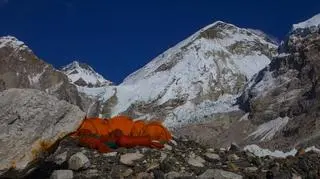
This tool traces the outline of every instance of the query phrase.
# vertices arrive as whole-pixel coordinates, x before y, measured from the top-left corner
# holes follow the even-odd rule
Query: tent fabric
[[[78,137],[80,146],[83,146],[98,150],[100,152],[108,152],[112,151],[112,148],[119,147],[124,147],[129,148],[137,146],[141,146],[155,148],[163,148],[163,143],[167,142],[172,138],[171,134],[167,128],[163,126],[161,122],[155,121],[151,121],[151,122],[139,120],[135,121],[131,118],[127,116],[117,116],[110,119],[94,118],[87,118],[83,120],[83,122],[79,128],[72,136],[74,137]]]

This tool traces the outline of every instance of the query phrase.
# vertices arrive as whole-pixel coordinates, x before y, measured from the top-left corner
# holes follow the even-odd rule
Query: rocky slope
[[[46,92],[55,96],[59,99],[62,99],[79,106],[83,109],[80,98],[77,91],[76,87],[70,83],[67,77],[62,73],[58,71],[52,66],[38,58],[25,44],[14,37],[10,36],[6,36],[4,37],[0,37],[0,91],[11,88],[29,88],[38,89]]]
[[[168,126],[178,126],[178,125],[212,118],[216,114],[236,110],[238,108],[231,107],[237,95],[241,93],[246,82],[257,72],[265,67],[270,62],[270,58],[276,54],[277,45],[265,35],[258,35],[250,30],[237,27],[231,24],[219,21],[202,29],[180,43],[168,50],[134,73],[125,79],[123,83],[118,86],[112,86],[105,88],[87,89],[83,91],[91,96],[97,96],[105,102],[102,113],[107,116],[111,116],[119,114],[128,114],[133,117],[149,119],[154,118],[163,119]]]
[[[30,170],[38,165],[39,161],[43,160],[46,155],[57,141],[66,135],[75,130],[80,126],[81,122],[85,115],[77,106],[72,105],[65,101],[60,101],[57,98],[46,93],[35,89],[15,89],[11,89],[0,92],[0,143],[0,179],[6,176],[12,178],[20,178]]]
[[[281,54],[277,57],[273,59],[269,66],[258,73],[247,86],[245,91],[239,100],[240,105],[243,110],[249,113],[248,118],[254,124],[259,127],[249,135],[246,143],[250,142],[257,143],[262,146],[275,149],[290,149],[294,147],[313,145],[320,146],[320,132],[319,134],[320,124],[319,112],[320,106],[320,84],[319,86],[320,70],[320,13],[312,18],[304,22],[294,25],[287,39],[281,44],[280,49]]]
[[[120,148],[111,153],[103,154],[84,148],[79,148],[76,140],[67,138],[61,142],[57,151],[49,157],[46,160],[39,168],[30,173],[27,178],[61,178],[111,178],[158,179],[176,179],[180,178],[201,179],[231,179],[254,178],[268,179],[277,178],[297,178],[301,177],[308,178],[315,178],[320,177],[320,152],[310,149],[302,149],[298,152],[287,158],[265,157],[258,157],[247,151],[241,150],[235,143],[227,148],[209,148],[197,143],[181,138],[176,138],[170,143],[166,145],[164,149],[160,150],[139,147],[130,149]]]

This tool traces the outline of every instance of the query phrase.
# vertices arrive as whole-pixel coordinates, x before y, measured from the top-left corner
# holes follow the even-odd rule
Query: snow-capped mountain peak
[[[77,61],[73,61],[73,62],[68,65],[67,65],[62,68],[62,72],[64,72],[68,77],[71,81],[73,83],[78,86],[93,87],[98,87],[111,85],[112,83],[104,78],[103,76],[96,72],[93,68],[88,65],[84,63],[81,63]]]
[[[7,47],[14,48],[16,50],[26,50],[31,51],[28,47],[24,42],[20,41],[16,38],[12,36],[2,36],[4,37],[0,37],[0,48]]]
[[[316,27],[320,25],[320,13],[307,20],[293,25],[293,30],[300,29],[308,28],[316,26],[314,27]]]
[[[235,98],[243,88],[246,82],[257,72],[267,66],[270,62],[271,57],[277,53],[277,44],[266,40],[264,35],[262,36],[247,29],[238,27],[234,25],[220,21],[218,21],[201,29],[192,35],[166,51],[157,57],[140,69],[130,75],[119,85],[107,90],[112,95],[108,95],[111,99],[103,98],[113,102],[106,103],[108,111],[104,112],[112,116],[119,114],[128,114],[140,118],[160,118],[164,120],[167,125],[175,125],[179,123],[186,123],[192,121],[196,121],[218,113],[235,110],[232,106]]]

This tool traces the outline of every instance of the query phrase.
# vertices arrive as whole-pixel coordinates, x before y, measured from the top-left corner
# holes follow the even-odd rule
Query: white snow
[[[255,132],[251,133],[248,137],[254,136],[254,138],[258,138],[259,137],[261,138],[260,141],[271,140],[276,133],[281,130],[285,127],[289,120],[289,117],[287,117],[281,118],[279,117],[275,119],[265,123],[259,126]]]
[[[238,82],[236,76],[245,76],[248,80],[256,73],[270,63],[270,59],[266,56],[261,54],[261,52],[254,52],[250,55],[236,54],[232,54],[227,47],[239,41],[253,45],[257,42],[261,43],[275,49],[276,45],[266,42],[263,37],[250,33],[250,36],[246,33],[247,29],[241,29],[233,25],[229,24],[234,29],[222,31],[226,37],[219,39],[211,39],[197,38],[200,33],[220,22],[217,22],[202,29],[180,43],[165,52],[154,59],[142,68],[127,77],[122,84],[117,87],[118,104],[112,109],[112,114],[115,115],[124,111],[132,104],[139,101],[147,103],[154,103],[161,105],[172,99],[179,99],[183,98],[189,101],[200,95],[205,95],[209,93],[213,90],[217,91],[221,90],[221,87],[234,89]],[[233,109],[230,104],[221,103],[217,101],[209,102],[204,101],[200,106],[189,103],[177,108],[174,112],[181,118],[186,116],[195,109],[207,110],[212,112],[219,111],[222,107],[226,112],[228,108]],[[167,70],[161,71],[156,70],[161,66],[165,65],[169,66]],[[213,81],[219,81],[223,86],[215,86]],[[204,109],[204,106],[209,104],[213,108]],[[235,94],[226,94],[230,96]]]
[[[239,81],[242,86],[246,79],[250,79],[255,74],[270,63],[270,59],[259,51],[254,51],[250,50],[250,53],[234,53],[230,50],[230,46],[238,43],[245,44],[243,48],[254,47],[261,44],[272,49],[276,49],[277,45],[266,41],[263,37],[252,33],[246,29],[239,28],[233,25],[219,21],[200,30],[185,40],[179,43],[154,59],[143,67],[130,75],[119,86],[113,86],[111,90],[104,91],[103,88],[90,89],[86,88],[78,87],[79,90],[91,96],[103,96],[103,93],[108,93],[102,99],[106,100],[115,94],[117,98],[117,103],[111,110],[111,117],[125,111],[134,103],[151,104],[154,106],[165,105],[172,100],[184,100],[183,104],[168,110],[170,112],[165,120],[167,125],[174,125],[179,121],[194,121],[203,119],[206,115],[210,117],[215,114],[237,110],[239,106],[233,106],[237,97],[241,91],[239,88]],[[207,39],[199,36],[201,33],[210,28],[215,28],[220,22],[229,27],[218,31],[224,36],[221,38]],[[80,78],[90,81],[95,81],[96,77],[87,79],[84,73],[73,75],[71,70],[67,74],[73,82]],[[147,118],[152,118],[152,115],[146,114],[139,114],[140,117]],[[211,98],[207,96],[215,96]]]
[[[294,147],[291,151],[285,152],[277,150],[273,151],[272,151],[268,149],[264,149],[258,146],[259,145],[251,144],[253,145],[248,145],[244,147],[244,150],[248,151],[252,153],[257,156],[261,157],[270,156],[278,158],[285,158],[289,156],[295,156],[298,151]],[[314,146],[310,146],[312,147],[307,147],[305,150],[305,152],[309,152],[312,151],[318,153],[320,153],[320,149],[319,149]]]
[[[246,113],[246,114],[242,116],[239,120],[240,121],[245,121],[250,120],[248,118],[250,113]]]
[[[318,153],[320,153],[320,149],[319,149],[314,146],[312,146],[305,149],[306,152],[312,151]]]
[[[183,105],[180,106],[176,108],[169,114],[164,122],[165,126],[170,127],[178,127],[184,125],[185,123],[189,123],[200,122],[205,121],[205,116],[209,117],[213,117],[218,114],[230,112],[239,110],[238,106],[232,106],[235,102],[237,96],[229,95],[223,95],[216,101],[214,101],[206,100],[199,104],[195,104],[189,101]]]
[[[318,26],[320,23],[320,13],[307,20],[303,22],[297,23],[299,24],[294,24],[293,26],[293,30],[299,29],[299,28],[303,29],[304,28],[308,28],[314,26]]]
[[[250,152],[257,156],[262,157],[266,156],[270,156],[278,158],[286,158],[288,156],[294,156],[297,152],[297,150],[295,149],[290,150],[292,151],[286,152],[280,151],[278,150],[272,151],[268,149],[264,149],[259,147],[258,145],[253,144],[251,145],[245,146],[244,149],[245,150]]]
[[[92,88],[77,86],[78,91],[82,93],[84,93],[88,96],[92,98],[99,99],[101,101],[105,101],[109,99],[116,93],[116,87],[112,86],[108,86],[102,87]]]
[[[16,38],[12,36],[3,36],[5,37],[0,37],[0,48],[6,47],[10,47],[15,49],[16,50],[25,50],[32,51],[23,43],[25,42],[20,41]]]
[[[89,69],[82,68],[79,63],[78,61],[74,61],[68,65],[64,67],[63,66],[62,72],[66,74],[71,81],[73,83],[80,79],[81,77],[87,84],[91,83],[93,85],[101,84],[102,85],[109,85],[112,83],[104,78],[103,76],[93,70],[91,67],[87,66],[88,68]]]
[[[288,53],[280,53],[280,55],[279,53],[277,57],[286,57],[292,55]]]

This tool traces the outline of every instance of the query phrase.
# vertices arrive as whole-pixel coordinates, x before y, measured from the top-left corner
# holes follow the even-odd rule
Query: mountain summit
[[[103,76],[96,72],[93,68],[88,65],[84,63],[81,63],[77,61],[73,61],[73,62],[63,67],[61,71],[65,73],[71,81],[73,83],[78,86],[89,87],[89,88],[96,87],[100,87],[110,85],[113,83],[104,78]]]
[[[235,110],[232,106],[236,97],[242,90],[246,82],[256,73],[270,63],[271,57],[277,54],[277,44],[266,40],[266,36],[255,33],[248,29],[240,28],[234,25],[220,21],[218,21],[200,30],[185,40],[179,43],[154,59],[143,67],[126,78],[123,83],[118,86],[110,86],[105,90],[97,90],[97,95],[102,96],[105,103],[105,109],[101,112],[108,116],[112,116],[120,114],[126,114],[138,118],[161,118],[169,125],[174,125],[191,122],[196,122],[205,118],[207,120],[212,118],[214,114]],[[85,90],[88,94],[92,96],[94,90]],[[108,94],[102,95],[103,91]]]

